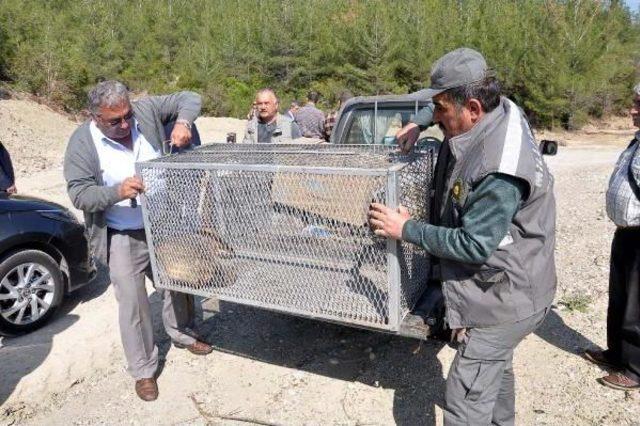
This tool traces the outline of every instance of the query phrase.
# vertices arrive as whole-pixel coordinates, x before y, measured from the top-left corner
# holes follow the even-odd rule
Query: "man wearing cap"
[[[525,117],[515,103],[500,95],[500,84],[488,69],[482,54],[462,47],[445,55],[434,64],[431,75],[431,86],[427,92],[434,102],[434,120],[446,135],[438,156],[432,202],[431,224],[414,221],[403,207],[392,209],[380,204],[373,204],[370,211],[371,223],[377,235],[408,241],[422,247],[436,259],[446,306],[446,320],[458,345],[456,355],[448,374],[445,401],[445,424],[515,424],[515,397],[512,361],[514,348],[542,323],[555,295],[556,279],[554,256],[555,234],[555,202],[553,194],[553,180],[543,160]]]

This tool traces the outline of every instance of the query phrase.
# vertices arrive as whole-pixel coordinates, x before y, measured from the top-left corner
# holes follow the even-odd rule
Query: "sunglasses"
[[[123,116],[108,120],[102,120],[106,123],[112,127],[115,127],[121,124],[123,120],[128,121],[133,118],[133,110],[129,110],[129,112]]]

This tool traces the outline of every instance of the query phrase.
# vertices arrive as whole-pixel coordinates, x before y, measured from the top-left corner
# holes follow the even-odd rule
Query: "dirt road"
[[[159,380],[160,396],[156,402],[144,403],[134,395],[132,379],[126,374],[118,335],[116,305],[111,287],[98,284],[74,294],[54,321],[44,328],[27,336],[2,340],[0,350],[0,424],[280,424],[284,425],[441,424],[444,381],[455,351],[448,346],[348,328],[207,300],[202,303],[200,331],[217,349],[208,357],[198,357],[172,347],[158,316],[155,320],[163,367]],[[580,348],[604,344],[609,246],[613,228],[604,211],[604,189],[614,161],[627,136],[623,134],[614,145],[600,146],[577,144],[561,148],[558,156],[548,160],[556,178],[558,208],[557,263],[560,283],[555,307],[540,330],[526,339],[517,349],[514,364],[517,380],[517,424],[577,425],[606,424],[625,425],[640,424],[640,392],[628,393],[605,389],[595,381],[605,372],[578,357]],[[18,185],[22,193],[37,195],[68,205],[59,166],[22,175]],[[154,311],[159,314],[159,297],[152,293]]]

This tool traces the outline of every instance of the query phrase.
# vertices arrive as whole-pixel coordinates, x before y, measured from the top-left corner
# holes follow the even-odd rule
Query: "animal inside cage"
[[[192,151],[137,164],[137,171],[146,185],[142,205],[155,282],[158,287],[294,314],[365,327],[397,331],[403,318],[414,306],[425,287],[429,272],[429,259],[426,252],[414,245],[375,236],[367,223],[370,202],[381,202],[393,208],[403,204],[417,220],[427,220],[429,213],[429,190],[433,183],[434,151],[422,150],[404,156],[391,147],[335,145],[218,145],[204,146]]]

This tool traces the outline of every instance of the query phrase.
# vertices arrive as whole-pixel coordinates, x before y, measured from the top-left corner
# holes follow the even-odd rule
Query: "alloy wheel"
[[[15,325],[23,326],[34,322],[47,313],[51,306],[55,296],[56,287],[51,272],[44,266],[38,263],[29,262],[20,264],[12,269],[0,279],[0,315],[7,321]]]

